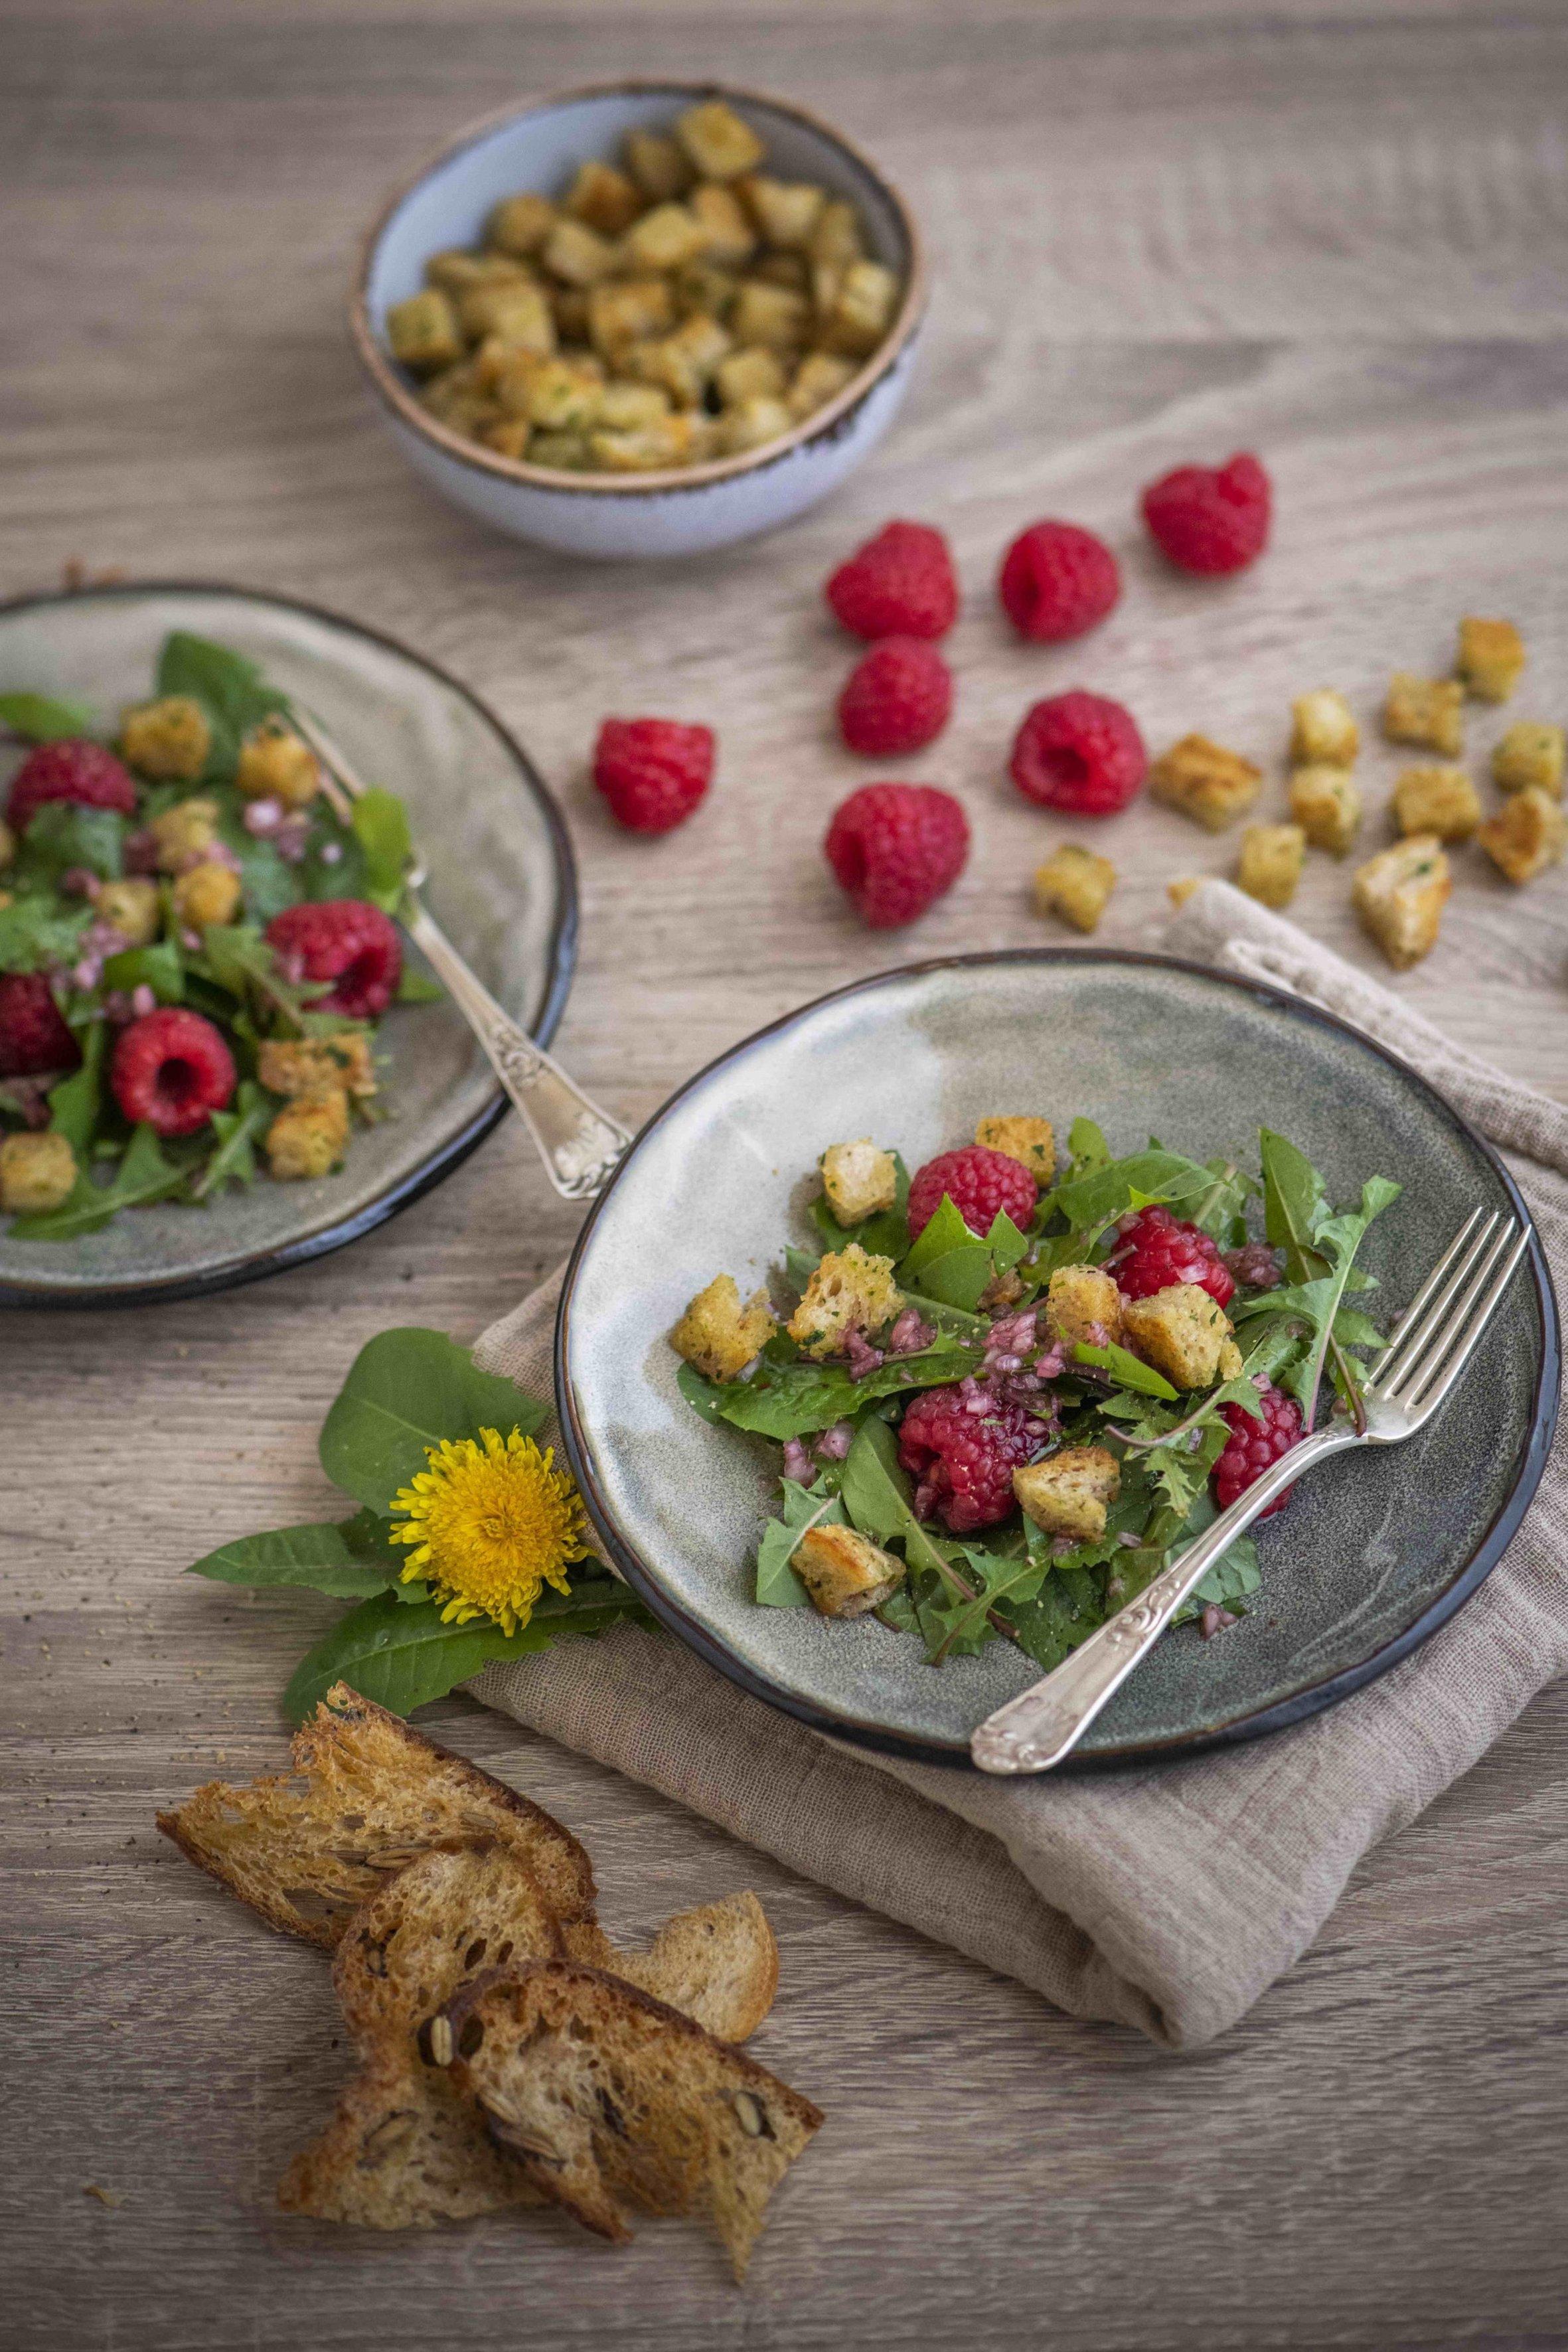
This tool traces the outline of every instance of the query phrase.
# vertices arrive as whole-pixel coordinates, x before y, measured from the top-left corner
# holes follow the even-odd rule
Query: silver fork
[[[597,1105],[490,995],[429,914],[418,894],[427,876],[416,852],[407,869],[401,924],[430,962],[479,1040],[502,1087],[523,1118],[555,1190],[568,1200],[585,1201],[597,1196],[633,1139],[630,1132]],[[291,705],[290,719],[314,752],[322,770],[324,794],[342,823],[352,822],[352,803],[367,788],[318,720]]]
[[[1053,1672],[982,1722],[970,1739],[972,1759],[984,1771],[1005,1775],[1048,1770],[1068,1755],[1113,1695],[1149,1652],[1183,1603],[1233,1542],[1282,1491],[1319,1462],[1360,1446],[1400,1444],[1419,1431],[1441,1407],[1463,1372],[1528,1246],[1528,1234],[1510,1212],[1474,1211],[1402,1316],[1389,1342],[1370,1369],[1363,1390],[1366,1425],[1362,1430],[1342,1411],[1277,1461],[1142,1592],[1088,1638]]]

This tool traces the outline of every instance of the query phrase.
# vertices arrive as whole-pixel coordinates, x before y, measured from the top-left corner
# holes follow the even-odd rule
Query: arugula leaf
[[[446,996],[446,991],[438,981],[428,971],[416,968],[406,952],[395,1002],[401,1003],[425,1003],[441,1001]]]
[[[114,1180],[106,1187],[99,1187],[82,1171],[70,1197],[56,1210],[14,1219],[8,1230],[11,1240],[56,1242],[75,1240],[103,1228],[121,1209],[164,1198],[185,1181],[186,1168],[168,1160],[152,1127],[138,1125]]]
[[[1152,1149],[1093,1169],[1080,1177],[1069,1177],[1045,1197],[1040,1213],[1042,1223],[1052,1214],[1061,1214],[1075,1230],[1105,1225],[1134,1207],[1158,1202],[1171,1206],[1209,1193],[1215,1184],[1212,1171],[1178,1154],[1160,1149]]]
[[[783,1442],[860,1416],[867,1405],[888,1396],[961,1379],[978,1367],[983,1350],[941,1333],[930,1349],[887,1360],[880,1368],[857,1381],[842,1367],[806,1360],[775,1364],[765,1358],[749,1381],[714,1384],[677,1377],[682,1392],[705,1417]]]
[[[354,802],[352,814],[352,832],[363,852],[365,866],[365,894],[387,914],[395,914],[404,896],[406,871],[412,854],[412,841],[406,814],[402,801],[389,791],[374,786]]]
[[[1072,1353],[1077,1361],[1106,1370],[1122,1388],[1164,1400],[1176,1401],[1180,1393],[1163,1374],[1114,1342],[1101,1346],[1075,1341]]]
[[[211,1122],[218,1143],[197,1175],[191,1181],[188,1196],[192,1202],[208,1201],[232,1181],[244,1185],[251,1181],[255,1173],[255,1144],[270,1124],[276,1111],[272,1099],[254,1080],[241,1081],[230,1110],[213,1113]]]
[[[283,980],[274,951],[254,925],[210,926],[204,932],[201,954],[190,958],[190,969],[198,978],[210,981],[246,1005],[258,1004],[268,1023],[279,1017],[290,1029],[298,1032],[305,1009],[330,989],[325,985],[297,985]]]
[[[186,1572],[225,1582],[258,1588],[304,1586],[336,1597],[361,1598],[381,1593],[401,1579],[407,1557],[389,1545],[387,1523],[366,1509],[343,1522],[300,1526],[229,1541],[194,1564]]]
[[[39,744],[94,734],[94,714],[83,705],[25,690],[0,693],[0,726],[26,740]]]
[[[257,725],[287,710],[286,698],[266,684],[257,666],[229,648],[190,633],[178,631],[170,634],[161,651],[155,680],[155,695],[189,697],[202,705],[212,730],[212,746],[200,782],[226,782],[233,781],[242,740]]]
[[[1003,1612],[1013,1627],[1015,1639],[1026,1654],[1048,1673],[1105,1620],[1107,1612],[1100,1582],[1090,1569],[1060,1562],[1054,1572],[1044,1578],[1036,1594],[1027,1601],[1004,1603]]]
[[[939,1665],[947,1654],[972,1654],[996,1636],[990,1612],[1004,1606],[1014,1611],[1035,1600],[1051,1564],[1025,1553],[1006,1557],[988,1549],[965,1544],[960,1548],[974,1590],[972,1598],[947,1594],[931,1603],[931,1617],[942,1634],[930,1662]]]
[[[89,904],[67,913],[53,894],[16,896],[12,904],[0,909],[0,972],[30,972],[54,965],[68,964],[76,959],[79,941],[93,919]]]
[[[1111,1164],[1111,1149],[1102,1130],[1095,1121],[1085,1117],[1074,1118],[1068,1132],[1069,1166],[1064,1182],[1069,1185],[1097,1173]]]
[[[973,1234],[949,1195],[945,1195],[899,1267],[900,1286],[944,1305],[972,1313],[994,1276],[1016,1265],[1028,1247],[1027,1239],[1005,1212],[999,1212],[984,1239]]]
[[[932,1577],[942,1592],[958,1592],[947,1550],[914,1516],[911,1485],[898,1461],[896,1435],[886,1421],[873,1415],[860,1425],[840,1475],[840,1499],[853,1527],[885,1547],[900,1542],[910,1572],[909,1608],[914,1625],[926,1638],[929,1654],[941,1644],[946,1628],[930,1620],[928,1596]],[[896,1623],[902,1612],[898,1611],[888,1621]]]
[[[426,1451],[444,1439],[473,1436],[481,1425],[498,1428],[503,1438],[514,1426],[528,1435],[545,1419],[545,1408],[518,1390],[510,1380],[482,1372],[472,1363],[470,1352],[437,1331],[414,1328],[391,1329],[371,1339],[360,1352],[322,1426],[319,1450],[322,1467],[333,1483],[374,1512],[385,1513],[395,1493],[426,1467]]]
[[[103,981],[106,987],[131,992],[142,983],[151,987],[160,1004],[178,1004],[184,999],[184,971],[181,951],[176,940],[166,939],[147,945],[128,949],[108,958],[103,965]]]
[[[106,1024],[100,1019],[90,1022],[81,1042],[82,1060],[79,1069],[49,1091],[50,1130],[66,1136],[79,1160],[86,1154],[100,1117],[102,1091],[102,1069],[107,1040]]]
[[[18,865],[26,878],[54,883],[70,868],[85,868],[103,879],[118,879],[123,872],[123,846],[128,820],[117,810],[54,800],[38,808],[25,829]]]
[[[1331,1213],[1322,1177],[1295,1145],[1267,1129],[1260,1133],[1267,1239],[1284,1251],[1287,1285],[1235,1308],[1237,1320],[1261,1313],[1300,1317],[1308,1328],[1308,1342],[1300,1359],[1283,1376],[1282,1384],[1299,1399],[1308,1430],[1313,1426],[1325,1362],[1331,1359],[1335,1381],[1353,1407],[1359,1396],[1358,1374],[1346,1350],[1382,1343],[1370,1319],[1343,1305],[1346,1295],[1373,1286],[1352,1262],[1372,1223],[1400,1193],[1400,1185],[1379,1176],[1364,1181],[1359,1208]]]
[[[763,1606],[790,1607],[808,1605],[806,1590],[790,1563],[802,1536],[815,1524],[845,1525],[847,1516],[835,1490],[820,1475],[809,1490],[788,1477],[780,1481],[783,1502],[783,1516],[770,1520],[760,1543],[756,1562],[755,1600]]]

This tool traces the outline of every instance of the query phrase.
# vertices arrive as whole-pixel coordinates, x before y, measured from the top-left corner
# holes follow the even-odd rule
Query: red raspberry
[[[1258,1389],[1264,1419],[1259,1423],[1238,1403],[1222,1407],[1222,1414],[1233,1433],[1216,1461],[1213,1474],[1215,1500],[1221,1510],[1228,1507],[1276,1461],[1298,1443],[1303,1435],[1303,1416],[1297,1402],[1266,1380],[1258,1380]],[[1283,1507],[1292,1489],[1288,1488],[1258,1516],[1267,1519]]]
[[[40,805],[58,800],[114,810],[128,815],[133,814],[138,801],[134,781],[121,762],[100,744],[85,739],[65,739],[37,746],[25,760],[12,781],[5,813],[10,827],[21,835]]]
[[[926,524],[895,520],[834,572],[825,588],[826,602],[843,627],[869,641],[897,635],[925,639],[940,638],[952,626],[958,609],[958,588],[947,543],[942,533]]]
[[[1147,753],[1136,723],[1121,704],[1081,690],[1075,690],[1036,703],[1025,717],[1013,744],[1009,772],[1024,798],[1074,814],[1102,816],[1119,813],[1140,790],[1147,771]]]
[[[716,737],[707,727],[653,718],[607,719],[601,725],[594,758],[594,780],[618,821],[630,830],[661,835],[675,828],[692,814],[708,791],[713,772]]]
[[[1154,539],[1169,560],[1186,571],[1205,575],[1226,574],[1248,566],[1262,552],[1269,533],[1272,486],[1257,457],[1240,452],[1217,470],[1191,465],[1177,468],[1143,490],[1142,502],[1144,518]]]
[[[1121,593],[1121,572],[1112,551],[1094,534],[1068,522],[1044,520],[1025,530],[1008,549],[998,576],[998,594],[1007,615],[1023,637],[1045,643],[1073,639],[1089,631],[1113,609]]]
[[[941,655],[928,643],[907,637],[887,637],[879,642],[853,670],[839,698],[838,719],[844,740],[851,751],[871,757],[912,752],[931,742],[945,726],[952,705],[952,674]]]
[[[1122,1225],[1121,1251],[1110,1261],[1118,1287],[1125,1297],[1141,1298],[1174,1285],[1190,1283],[1205,1289],[1222,1309],[1235,1295],[1236,1283],[1216,1242],[1195,1224],[1174,1218],[1167,1208],[1156,1204],[1138,1212]]]
[[[80,1063],[79,1048],[58,1009],[47,979],[42,973],[0,973],[0,1079],[75,1069]]]
[[[148,1122],[159,1135],[169,1139],[193,1133],[230,1102],[236,1085],[236,1067],[227,1044],[211,1021],[184,1008],[169,1006],[135,1019],[121,1032],[112,1054],[110,1073],[111,1089],[121,1112],[132,1123]]]
[[[937,1515],[953,1533],[963,1533],[1004,1520],[1016,1507],[1011,1474],[1038,1454],[1044,1434],[1042,1424],[1018,1405],[996,1401],[973,1382],[925,1390],[907,1409],[900,1432],[900,1464],[917,1482],[915,1510],[924,1519]]]
[[[895,928],[917,919],[950,888],[966,864],[970,831],[963,808],[952,795],[937,788],[898,782],[879,782],[858,788],[836,811],[825,839],[825,852],[835,875],[868,926],[877,929]]]
[[[1020,1230],[1027,1230],[1039,1196],[1034,1177],[1017,1160],[986,1147],[973,1145],[939,1155],[920,1169],[910,1185],[908,1218],[911,1239],[916,1238],[939,1207],[944,1194],[950,1196],[972,1232],[984,1238],[997,1213],[1005,1211]]]
[[[286,975],[297,982],[336,983],[329,993],[314,1002],[312,1009],[360,1019],[376,1019],[385,1013],[396,992],[402,971],[401,940],[395,924],[374,905],[353,898],[300,904],[285,909],[271,919],[265,933]]]

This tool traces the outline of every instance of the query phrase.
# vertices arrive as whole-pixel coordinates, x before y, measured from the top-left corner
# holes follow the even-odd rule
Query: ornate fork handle
[[[1068,1754],[1164,1630],[1173,1615],[1239,1534],[1289,1486],[1316,1462],[1365,1442],[1349,1423],[1335,1422],[1301,1443],[1274,1464],[1180,1556],[1131,1602],[1076,1648],[1056,1670],[988,1717],[971,1737],[971,1755],[981,1769],[999,1775],[1047,1770]]]

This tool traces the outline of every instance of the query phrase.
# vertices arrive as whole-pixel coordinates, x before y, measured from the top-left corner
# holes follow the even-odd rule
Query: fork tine
[[[1528,1233],[1512,1227],[1502,1239],[1506,1253],[1466,1319],[1456,1318],[1456,1327],[1402,1399],[1405,1411],[1423,1419],[1436,1411],[1468,1362],[1508,1286],[1528,1246]]]
[[[1494,1235],[1502,1213],[1494,1211],[1477,1223],[1483,1213],[1477,1212],[1425,1283],[1385,1353],[1372,1366],[1370,1384],[1385,1392],[1402,1384],[1452,1307],[1453,1300]]]
[[[1432,1268],[1420,1287],[1397,1318],[1388,1340],[1369,1369],[1369,1379],[1376,1379],[1380,1368],[1392,1360],[1405,1337],[1415,1331],[1416,1319],[1423,1312],[1485,1213],[1479,1206],[1472,1211],[1442,1256]]]
[[[1495,1235],[1489,1230],[1484,1245],[1447,1285],[1439,1314],[1436,1308],[1426,1318],[1427,1328],[1419,1343],[1405,1359],[1384,1392],[1413,1411],[1416,1396],[1440,1370],[1449,1351],[1518,1229],[1510,1218]]]

